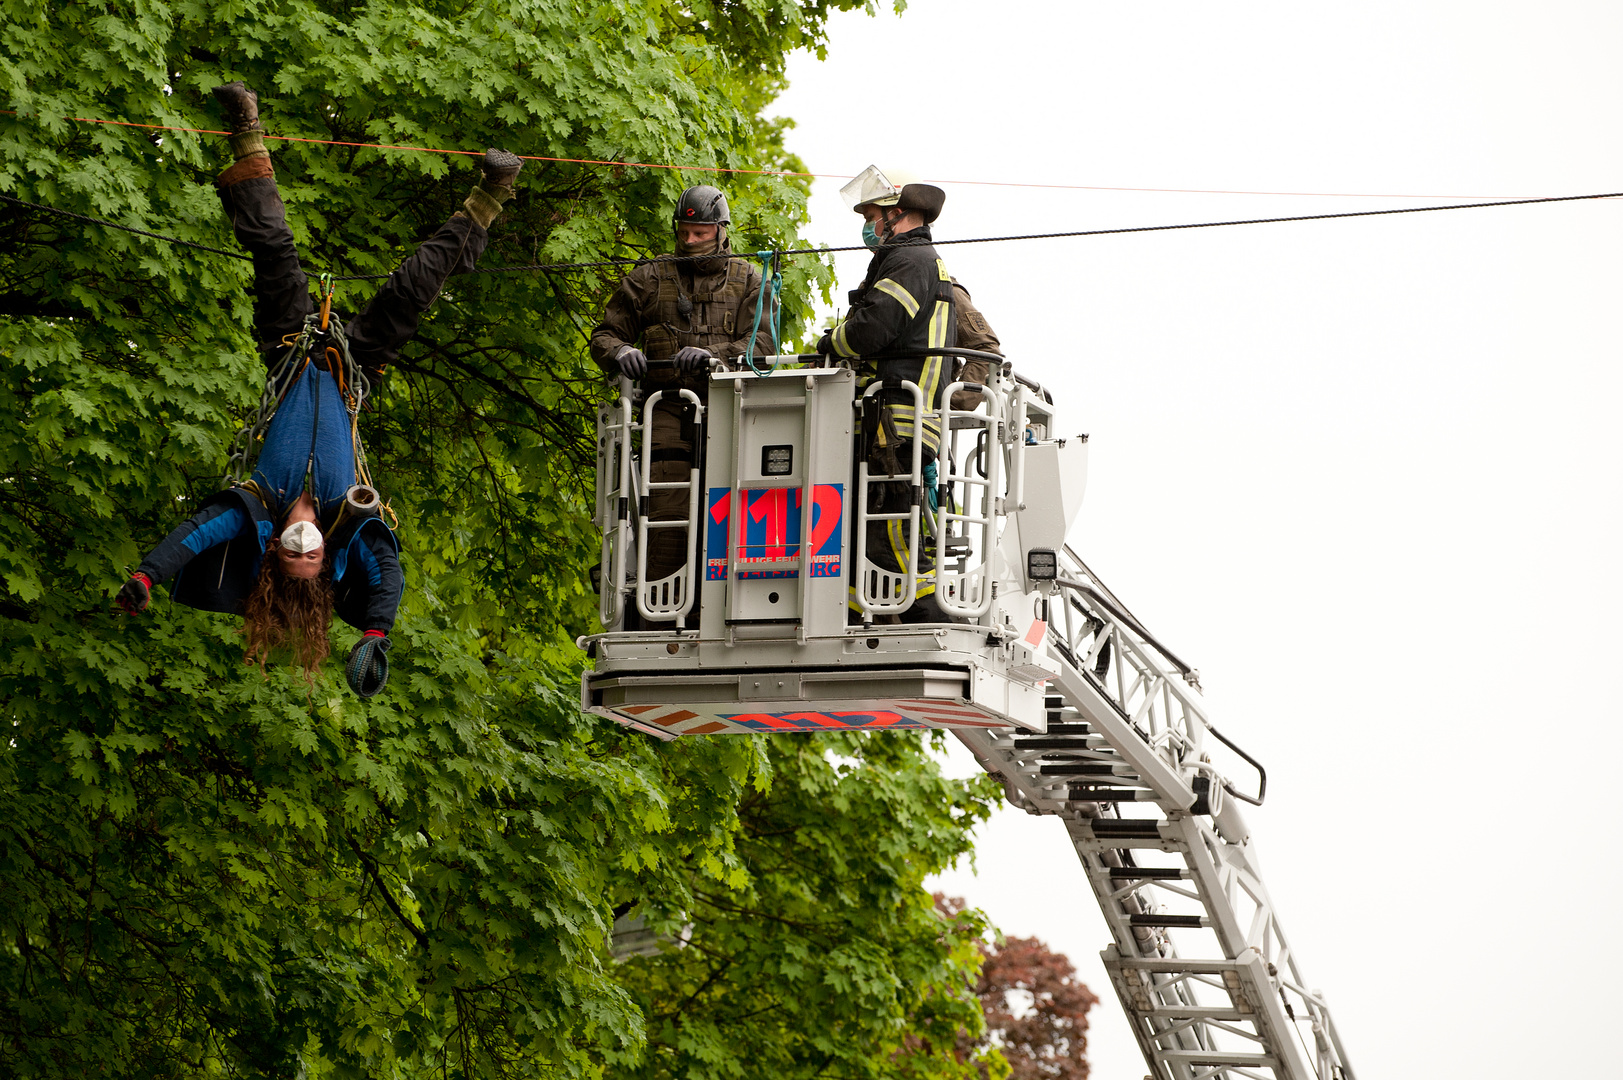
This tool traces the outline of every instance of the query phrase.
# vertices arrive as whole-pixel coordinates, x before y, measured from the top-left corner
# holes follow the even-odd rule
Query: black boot
[[[246,87],[245,83],[239,80],[214,87],[212,92],[222,108],[223,118],[231,135],[249,131],[264,131],[259,121],[257,94]]]

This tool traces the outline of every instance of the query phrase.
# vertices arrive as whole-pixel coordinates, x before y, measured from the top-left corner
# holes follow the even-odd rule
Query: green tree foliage
[[[628,963],[649,1028],[650,1054],[626,1076],[691,1080],[742,1076],[785,1077],[984,1076],[976,1065],[998,1065],[981,1050],[963,1053],[961,1038],[981,1031],[981,1009],[971,990],[985,924],[977,912],[942,913],[922,887],[923,878],[960,850],[965,823],[983,819],[986,787],[944,781],[922,755],[920,742],[881,735],[849,735],[807,739],[791,737],[772,743],[772,785],[743,800],[734,851],[741,872],[659,890],[642,907],[670,929],[687,920],[693,938],[687,948]]]
[[[919,897],[922,877],[967,850],[967,829],[989,806],[989,786],[941,781],[917,740],[697,739],[657,746],[579,713],[570,689],[591,607],[584,572],[594,555],[583,478],[600,381],[585,359],[584,335],[612,281],[611,274],[477,274],[448,287],[362,424],[376,475],[401,519],[407,586],[388,693],[367,703],[348,695],[331,664],[310,683],[285,669],[244,669],[235,620],[156,602],[147,617],[114,617],[107,598],[144,551],[217,486],[227,441],[258,394],[244,263],[0,203],[0,691],[9,736],[0,752],[0,1071],[19,1076],[246,1076],[757,1075],[768,1060],[788,1074],[950,1076],[960,1063],[908,1040],[962,1025],[974,950]],[[215,129],[206,88],[237,77],[258,88],[272,135],[712,167],[799,168],[760,109],[780,87],[785,52],[819,44],[825,16],[858,0],[701,2],[114,0],[69,4],[0,0],[0,192],[229,249],[211,180],[227,159],[217,136],[75,123],[75,116]],[[464,157],[283,141],[271,144],[294,232],[310,269],[383,274],[454,209],[476,176]],[[487,265],[591,259],[664,250],[675,193],[714,174],[533,161],[484,261]],[[788,246],[805,211],[803,185],[746,174],[726,178],[741,248]],[[628,903],[666,924],[694,923],[690,948],[618,966],[606,959],[612,910]],[[786,274],[790,331],[801,328],[827,266],[802,260]],[[371,286],[345,286],[338,307],[354,311]],[[764,1019],[737,1045],[748,997]]]

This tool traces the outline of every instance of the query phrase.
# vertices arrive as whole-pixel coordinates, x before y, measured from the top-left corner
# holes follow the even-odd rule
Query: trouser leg
[[[867,558],[882,570],[897,574],[904,573],[911,562],[911,528],[908,520],[868,521],[866,528]],[[921,540],[916,571],[915,601],[910,608],[899,615],[902,622],[931,622],[948,621],[935,600],[934,554]],[[868,506],[869,514],[905,514],[911,510],[911,485],[904,481],[878,481],[870,484]],[[890,474],[895,463],[891,455],[876,449],[868,455],[869,474]]]
[[[416,334],[422,314],[434,303],[450,276],[471,271],[488,243],[488,231],[466,215],[454,215],[394,271],[364,311],[349,323],[346,332],[353,360],[364,369],[375,374],[399,356],[401,348]]]
[[[651,444],[645,451],[651,454],[650,471],[653,482],[677,482],[689,480],[694,456],[695,427],[690,418],[690,410],[676,403],[662,400],[655,408]],[[681,529],[649,530],[647,581],[655,581],[674,573],[683,566],[687,558],[687,533]],[[679,521],[688,518],[689,493],[681,488],[653,492],[649,498],[650,521]]]
[[[282,338],[299,332],[312,308],[307,277],[302,269],[268,158],[262,156],[242,159],[219,179],[218,193],[237,240],[252,258],[254,270],[254,330],[265,363],[273,363],[283,352]]]
[[[911,560],[911,532],[909,520],[872,521],[868,523],[868,558],[883,569],[895,573],[903,573]],[[869,513],[907,514],[911,507],[911,485],[905,481],[882,481],[870,484]],[[921,576],[934,568],[934,553],[921,543],[916,573]],[[889,456],[876,452],[869,456],[869,475],[891,472],[884,459]],[[933,582],[920,581],[919,586],[921,593],[934,588]]]

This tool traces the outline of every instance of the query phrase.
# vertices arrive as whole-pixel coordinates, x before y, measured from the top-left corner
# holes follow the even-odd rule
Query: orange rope
[[[935,183],[968,186],[992,186],[1022,189],[1162,193],[1182,193],[1295,197],[1394,198],[1409,199],[1512,199],[1526,196],[1320,192],[1169,188],[963,180],[934,180]],[[560,157],[519,154],[525,160],[605,166],[752,175],[837,179],[851,179],[850,174],[834,174],[794,171]],[[454,150],[399,144],[385,144],[267,135],[266,139],[312,144],[480,157],[483,151]],[[226,131],[92,118],[64,117],[76,122],[217,135],[230,135]],[[0,109],[0,115],[17,115],[15,111]]]

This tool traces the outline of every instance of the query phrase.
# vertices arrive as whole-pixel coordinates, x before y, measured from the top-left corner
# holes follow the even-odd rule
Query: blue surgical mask
[[[877,234],[871,221],[865,221],[862,230],[862,236],[864,244],[870,249],[880,247],[881,241]]]

